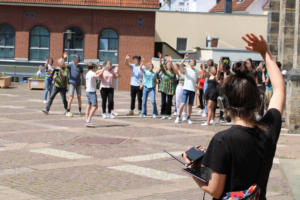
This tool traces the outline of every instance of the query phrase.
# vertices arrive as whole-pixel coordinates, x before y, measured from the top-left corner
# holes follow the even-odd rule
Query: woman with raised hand
[[[143,94],[143,99],[142,116],[143,118],[146,117],[147,113],[147,99],[149,94],[150,94],[153,110],[153,118],[156,118],[158,114],[155,97],[156,95],[157,73],[153,71],[154,69],[154,67],[152,63],[148,63],[146,66],[146,70],[143,69],[143,66],[144,60],[142,57],[142,61],[140,65],[140,69],[144,75],[143,80],[143,87],[144,85]]]
[[[102,99],[102,107],[103,115],[102,113],[103,118],[109,118],[113,119],[116,117],[110,112],[113,110],[114,102],[114,87],[115,89],[114,83],[114,79],[120,78],[121,76],[118,71],[118,67],[115,67],[114,71],[112,68],[112,65],[110,60],[107,60],[103,62],[103,69],[100,70],[100,77],[99,77],[101,81],[100,88],[100,92]],[[106,115],[106,104],[108,98],[108,115]]]
[[[218,70],[218,74],[216,68],[217,67],[210,67],[210,72],[208,73],[205,69],[205,61],[204,59],[200,57],[200,59],[202,62],[202,69],[204,73],[205,77],[207,77],[208,78],[207,83],[207,88],[204,95],[205,100],[207,105],[208,111],[208,113],[207,122],[206,122],[200,125],[204,126],[215,125],[214,116],[214,106],[215,102],[217,102],[218,93],[217,88],[217,80],[219,79],[220,75],[220,70]]]
[[[168,119],[170,120],[172,119],[171,114],[172,99],[174,94],[175,94],[175,85],[176,75],[178,75],[179,74],[177,70],[175,68],[172,63],[172,57],[167,55],[166,70],[162,64],[160,65],[160,69],[164,76],[163,76],[161,85],[160,86],[161,96],[162,94],[162,100],[161,113],[163,116],[161,119],[163,120],[167,118],[167,114],[169,116]],[[162,58],[161,53],[158,53],[158,55],[160,59],[160,63],[162,63],[161,60]]]
[[[260,121],[256,121],[256,113],[260,106],[260,101],[259,90],[254,79],[249,75],[249,71],[245,62],[239,62],[234,65],[233,70],[235,74],[228,77],[223,84],[223,93],[226,100],[226,109],[229,114],[234,120],[234,125],[227,130],[221,131],[214,136],[209,145],[201,164],[211,169],[211,177],[209,182],[203,182],[198,179],[193,178],[200,188],[211,195],[215,199],[221,199],[225,196],[227,192],[247,190],[252,185],[256,183],[260,188],[260,200],[266,200],[266,190],[270,172],[271,170],[282,123],[282,115],[284,108],[286,94],[284,81],[280,71],[272,57],[271,53],[265,40],[261,35],[257,36],[251,33],[242,37],[248,44],[244,46],[247,50],[260,53],[266,64],[266,66],[273,84],[274,92],[270,102],[269,109]],[[186,163],[190,162],[184,153]]]

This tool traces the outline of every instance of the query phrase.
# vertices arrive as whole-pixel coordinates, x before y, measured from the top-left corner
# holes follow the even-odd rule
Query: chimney
[[[232,0],[225,0],[225,13],[232,13]]]

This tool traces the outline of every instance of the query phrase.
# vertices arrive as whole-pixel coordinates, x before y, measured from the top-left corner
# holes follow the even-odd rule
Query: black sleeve
[[[206,153],[204,158],[202,162],[203,165],[220,174],[228,174],[231,166],[231,164],[229,161],[230,156],[229,155],[228,150],[219,138],[218,139],[214,138],[217,136],[214,136],[209,145]]]
[[[261,120],[263,123],[268,125],[271,129],[270,131],[276,134],[276,139],[277,141],[281,130],[282,124],[282,118],[281,114],[278,109],[273,108],[269,110],[268,110],[265,115]]]

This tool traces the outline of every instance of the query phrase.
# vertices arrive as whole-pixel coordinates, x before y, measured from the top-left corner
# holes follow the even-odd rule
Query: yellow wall
[[[219,48],[244,48],[245,43],[240,37],[249,31],[256,34],[262,34],[266,39],[267,33],[267,16],[259,15],[247,15],[225,14],[203,13],[174,12],[173,12],[168,12],[158,11],[156,14],[156,27],[155,42],[166,42],[176,50],[176,37],[188,37],[188,50],[193,50],[193,47],[206,47],[206,38],[209,34],[214,37],[219,37]]]

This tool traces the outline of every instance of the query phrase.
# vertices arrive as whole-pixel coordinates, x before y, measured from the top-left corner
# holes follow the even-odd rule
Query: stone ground
[[[192,118],[195,123],[190,126],[184,123],[174,124],[175,118],[167,120],[154,119],[150,116],[143,118],[136,116],[126,116],[130,103],[129,91],[115,91],[115,111],[120,114],[114,119],[105,119],[101,117],[102,109],[98,109],[93,120],[96,128],[88,128],[84,127],[85,117],[79,117],[76,112],[78,108],[76,99],[73,103],[72,110],[75,115],[71,118],[65,117],[60,95],[57,96],[48,115],[44,115],[40,110],[46,107],[42,100],[44,91],[40,90],[29,90],[26,84],[17,84],[7,89],[0,89],[0,199],[7,200],[70,199],[74,200],[113,199],[127,200],[142,199],[202,199],[203,193],[187,175],[181,171],[182,166],[162,151],[165,149],[179,156],[189,146],[200,145],[206,147],[216,132],[229,128],[230,124],[218,124],[213,127],[201,127],[200,124],[206,120],[195,113],[199,109],[195,109]],[[280,159],[295,159],[300,157],[300,137],[293,135],[288,135],[283,127],[268,185],[268,200],[287,200],[292,199],[285,181],[279,168]],[[86,98],[83,94],[83,113],[86,106]],[[148,113],[153,112],[149,102],[148,107]],[[206,199],[211,199],[210,195],[206,195]],[[160,102],[159,94],[156,102]],[[98,93],[99,104],[101,101]]]

